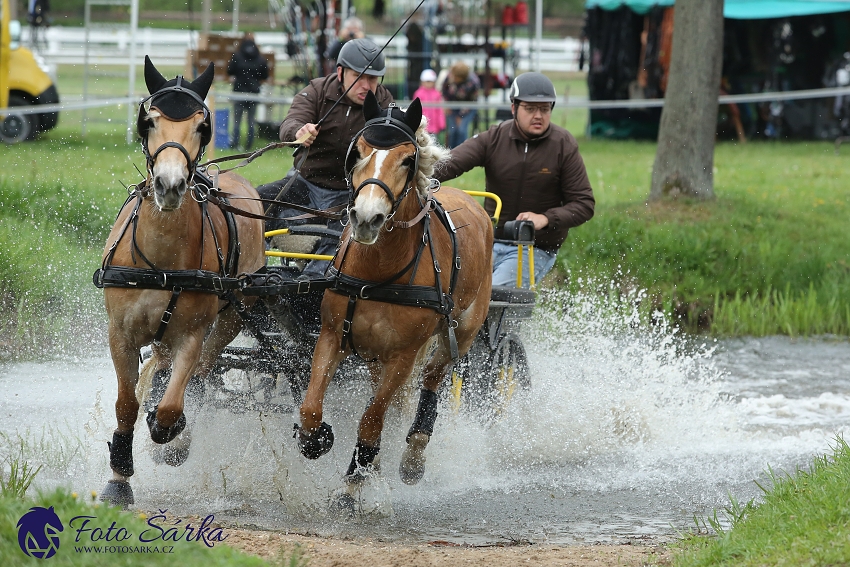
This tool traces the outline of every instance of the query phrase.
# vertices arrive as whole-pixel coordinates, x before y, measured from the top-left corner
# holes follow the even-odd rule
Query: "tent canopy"
[[[833,13],[850,11],[850,1],[832,0],[724,0],[724,17],[732,19],[763,19]],[[587,0],[585,6],[589,9],[598,7],[604,10],[614,10],[624,6],[640,14],[644,14],[655,6],[670,6],[674,5],[674,0]]]

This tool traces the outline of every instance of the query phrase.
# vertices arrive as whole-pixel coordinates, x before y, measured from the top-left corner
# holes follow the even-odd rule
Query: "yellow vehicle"
[[[59,96],[53,81],[40,61],[30,50],[20,46],[20,22],[11,20],[9,0],[0,0],[0,55],[0,140],[7,143],[14,143],[35,138],[40,133],[54,128],[58,121],[58,111],[29,114],[14,113],[10,110],[14,107],[26,107],[59,103]]]

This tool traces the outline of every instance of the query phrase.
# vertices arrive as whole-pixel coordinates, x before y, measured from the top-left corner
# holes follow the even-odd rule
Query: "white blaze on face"
[[[392,205],[388,199],[384,190],[376,185],[372,184],[368,188],[360,192],[355,204],[358,218],[364,221],[374,218],[378,214],[388,215],[391,209]],[[374,171],[370,177],[377,179],[381,179],[381,170],[384,162],[389,154],[390,150],[374,150]]]

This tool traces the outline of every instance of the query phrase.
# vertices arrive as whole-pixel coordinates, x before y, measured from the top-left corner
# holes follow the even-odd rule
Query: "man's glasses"
[[[529,114],[533,115],[539,112],[544,116],[551,114],[552,108],[550,104],[540,105],[532,105],[520,104],[519,107]]]

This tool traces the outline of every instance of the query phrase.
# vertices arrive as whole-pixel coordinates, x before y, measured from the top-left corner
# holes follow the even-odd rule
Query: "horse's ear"
[[[421,123],[422,115],[422,107],[420,99],[417,96],[406,110],[404,122],[415,132],[417,131]]]
[[[145,57],[145,64],[144,73],[146,85],[148,89],[149,94],[152,94],[158,91],[167,81],[155,67],[147,54]]]
[[[363,107],[363,115],[366,121],[370,120],[377,117],[381,114],[381,109],[376,97],[372,91],[367,91],[367,92]]]
[[[210,61],[210,63],[204,72],[196,79],[191,84],[192,90],[199,94],[202,99],[206,97],[211,87],[214,77],[214,63]]]

